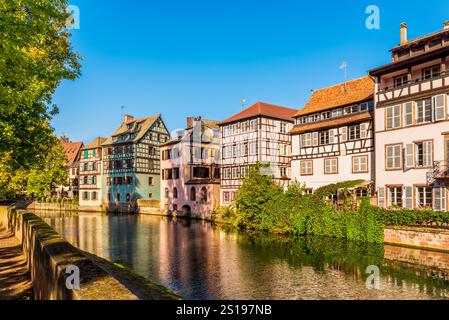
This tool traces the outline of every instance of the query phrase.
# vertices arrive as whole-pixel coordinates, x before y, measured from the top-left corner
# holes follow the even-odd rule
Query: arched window
[[[168,199],[169,195],[169,189],[167,188],[165,188],[165,198]]]
[[[196,192],[195,187],[192,187],[190,191],[190,200],[192,201],[196,201]]]
[[[207,203],[207,199],[208,197],[207,193],[207,189],[208,188],[204,187],[201,189],[200,196],[201,194],[201,199],[200,199],[202,203]]]
[[[176,186],[173,190],[173,196],[176,200],[178,197],[178,192]]]

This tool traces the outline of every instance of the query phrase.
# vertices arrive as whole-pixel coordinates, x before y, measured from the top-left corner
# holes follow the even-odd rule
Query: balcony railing
[[[392,100],[427,91],[443,88],[449,86],[449,72],[441,72],[439,76],[434,77],[430,79],[414,79],[402,86],[398,87],[389,87],[381,88],[377,94],[379,102],[383,102]]]
[[[432,170],[427,173],[427,177],[428,183],[433,183],[438,180],[445,179],[449,179],[449,162],[445,161],[435,161]]]

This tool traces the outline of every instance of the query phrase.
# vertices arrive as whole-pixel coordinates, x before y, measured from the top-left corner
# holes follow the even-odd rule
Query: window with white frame
[[[302,160],[300,163],[300,174],[303,175],[313,175],[313,161],[311,160]]]
[[[249,147],[249,154],[252,155],[256,155],[257,153],[257,143],[255,142],[250,142]]]
[[[422,70],[422,79],[425,80],[436,78],[440,76],[440,67],[439,65],[431,67],[427,68],[426,68]]]
[[[239,179],[240,177],[240,172],[239,167],[233,167],[232,170],[232,179]]]
[[[349,141],[359,140],[360,138],[360,126],[358,123],[357,125],[353,125],[348,127],[349,133]]]
[[[420,100],[416,102],[416,123],[418,124],[422,123],[431,122],[432,120],[432,100],[433,99],[429,98],[428,99]]]
[[[401,127],[401,105],[395,105],[397,106],[392,106],[388,107],[385,109],[386,115],[386,129],[393,129]]]
[[[279,168],[280,172],[280,177],[285,177],[289,176],[287,174],[287,167],[281,167]]]
[[[257,120],[251,120],[250,123],[250,131],[256,131],[257,129]]]
[[[319,144],[321,145],[325,145],[329,144],[329,131],[322,131],[320,132],[319,133]]]
[[[324,173],[327,174],[337,174],[338,172],[338,158],[332,158],[328,159],[325,159],[324,162]]]
[[[306,133],[302,135],[302,146],[304,147],[308,147],[312,146],[312,134],[310,133]]]
[[[389,145],[385,147],[386,151],[386,169],[389,170],[395,170],[402,169],[402,147],[401,143],[396,145]]]
[[[402,207],[403,203],[402,197],[403,197],[402,187],[389,187],[388,190],[388,206],[391,207]]]
[[[422,208],[431,208],[433,200],[432,202],[433,191],[432,187],[417,187],[416,190],[416,206],[421,209]]]
[[[415,146],[415,161],[416,167],[428,167],[432,166],[433,161],[432,158],[433,141],[429,140],[431,141],[425,141],[416,143]]]
[[[364,155],[366,156],[354,156],[352,159],[352,172],[355,173],[364,173],[368,172],[368,156]]]
[[[279,155],[282,156],[289,156],[290,154],[290,146],[286,144],[279,144]]]
[[[405,74],[398,76],[394,78],[394,87],[397,88],[402,87],[408,84],[408,74]]]
[[[447,211],[447,199],[446,201],[447,195],[447,191],[445,186],[436,185],[433,189],[433,210],[441,212],[443,212]]]
[[[280,133],[287,133],[287,124],[282,122],[280,122]]]

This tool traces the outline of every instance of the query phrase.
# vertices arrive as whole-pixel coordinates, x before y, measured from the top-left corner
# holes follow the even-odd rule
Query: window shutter
[[[447,190],[445,186],[443,186],[439,189],[441,189],[441,211],[446,212],[447,210],[447,200],[446,196],[447,194]]]
[[[446,205],[446,187],[444,186],[435,186],[433,189],[433,207],[434,211],[437,211],[444,212],[447,210]]]
[[[398,106],[393,107],[394,111],[394,119],[393,124],[394,128],[398,128],[401,127],[401,105],[396,105]]]
[[[444,120],[445,118],[445,105],[446,95],[438,95],[434,97],[433,98],[433,115],[434,121]]]
[[[407,209],[413,210],[413,187],[405,187],[404,197],[405,195],[404,207]]]
[[[385,192],[385,188],[381,187],[379,187],[378,190],[378,206],[382,208],[385,208],[386,206]]]
[[[329,139],[329,144],[333,144],[334,142],[334,131],[335,130],[331,129],[328,131]]]
[[[433,142],[431,141],[428,141],[424,142],[424,166],[428,167],[432,166],[432,148]]]
[[[441,211],[441,187],[437,186],[433,188],[433,210],[436,211]]]
[[[402,149],[400,145],[393,147],[394,151],[394,168],[399,168],[401,167],[401,163],[396,163],[397,160],[402,161],[401,156],[402,158],[401,151],[402,153]]]
[[[362,123],[360,126],[360,138],[362,139],[366,139],[368,136],[368,131],[367,133],[368,128],[368,124],[366,123]]]
[[[312,135],[313,142],[313,146],[317,146],[319,143],[319,137],[318,132],[314,132]]]
[[[415,145],[413,144],[407,144],[405,148],[405,167],[408,168],[413,168],[414,166],[414,149]]]
[[[386,129],[392,129],[393,127],[393,107],[387,107],[385,111],[386,113]]]
[[[407,102],[409,103],[405,103],[404,112],[405,113],[404,118],[404,122],[406,126],[414,125],[413,124],[413,102]]]
[[[348,130],[348,128],[346,127],[342,127],[341,130],[342,130],[341,139],[342,142],[346,142],[347,140],[348,134],[347,136]]]

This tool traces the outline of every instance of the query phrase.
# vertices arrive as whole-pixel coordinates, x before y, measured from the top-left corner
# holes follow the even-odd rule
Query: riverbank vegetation
[[[61,172],[61,160],[64,155],[62,148],[50,124],[51,119],[58,113],[58,107],[52,104],[52,95],[63,79],[73,80],[80,75],[79,55],[74,52],[69,41],[70,34],[67,30],[66,23],[69,17],[65,10],[67,4],[67,0],[50,0],[46,1],[26,0],[0,0],[0,19],[1,23],[0,44],[0,201],[7,201],[24,195],[33,196],[49,196],[49,190],[66,178]]]
[[[355,205],[352,201],[347,201],[342,208],[338,209],[326,203],[325,199],[340,190],[347,190],[360,184],[361,181],[348,181],[330,185],[319,189],[312,195],[305,194],[303,187],[296,183],[290,185],[286,191],[274,183],[271,177],[260,173],[261,165],[257,165],[250,169],[248,177],[243,180],[243,185],[238,192],[233,206],[217,209],[213,216],[213,221],[230,226],[234,228],[285,234],[300,236],[309,235],[331,237],[371,243],[382,243],[384,239],[383,230],[385,226],[414,225],[421,224],[445,225],[449,224],[449,213],[443,213],[430,211],[386,210],[371,205],[368,198],[361,199],[359,204]]]

